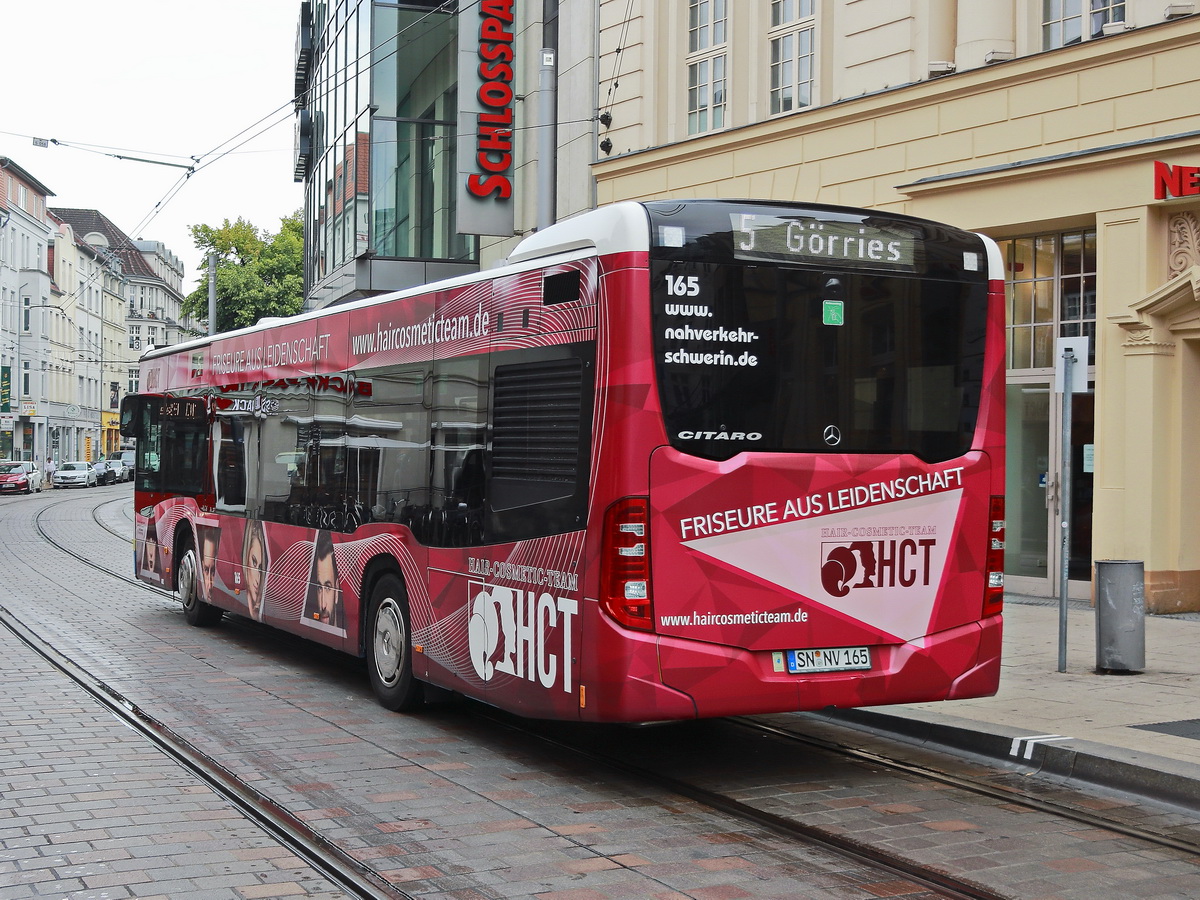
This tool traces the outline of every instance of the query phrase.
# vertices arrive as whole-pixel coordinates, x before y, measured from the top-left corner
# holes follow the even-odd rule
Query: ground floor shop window
[[[1062,473],[1064,466],[1062,445],[1063,423],[1062,397],[1053,390],[1056,338],[1084,336],[1089,337],[1089,370],[1094,366],[1096,307],[1096,231],[1090,228],[1025,236],[1000,242],[1006,269],[1008,397],[1007,508],[1006,575],[1015,592],[1051,596],[1057,592],[1064,553],[1060,538],[1063,517]],[[1070,457],[1071,493],[1067,516],[1071,524],[1071,544],[1066,550],[1069,580],[1086,585],[1091,576],[1092,495],[1094,395],[1090,392],[1072,396]]]

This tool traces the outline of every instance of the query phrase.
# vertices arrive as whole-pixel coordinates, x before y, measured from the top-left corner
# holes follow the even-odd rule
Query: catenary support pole
[[[217,269],[215,252],[210,252],[208,259],[208,331],[210,336],[216,333],[216,273]]]
[[[543,44],[539,74],[539,86],[537,154],[538,158],[537,229],[543,229],[556,222],[557,202],[557,79],[558,33],[558,0],[544,0],[543,11]]]

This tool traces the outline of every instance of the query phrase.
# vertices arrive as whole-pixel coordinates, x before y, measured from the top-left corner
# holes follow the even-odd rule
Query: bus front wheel
[[[407,711],[417,708],[423,701],[422,684],[413,676],[410,619],[406,594],[402,580],[393,573],[385,573],[376,581],[371,594],[366,645],[366,654],[371,686],[380,704],[387,709],[395,711]]]
[[[185,540],[177,556],[176,575],[176,587],[182,601],[186,623],[199,627],[206,627],[216,624],[221,618],[223,614],[222,610],[201,600],[199,589],[199,562],[195,547],[190,540]]]

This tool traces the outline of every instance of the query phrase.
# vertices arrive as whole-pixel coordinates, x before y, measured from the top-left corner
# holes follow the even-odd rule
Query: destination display
[[[886,226],[865,219],[846,220],[800,215],[784,217],[773,215],[734,213],[730,215],[734,258],[751,261],[772,261],[853,267],[879,267],[914,272],[917,267],[919,234],[894,222]]]
[[[204,400],[200,398],[180,398],[166,397],[162,399],[161,414],[163,418],[175,421],[204,421],[208,417]]]

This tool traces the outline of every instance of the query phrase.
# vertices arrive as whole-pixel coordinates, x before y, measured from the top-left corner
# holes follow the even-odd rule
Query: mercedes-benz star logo
[[[836,446],[841,443],[842,437],[840,430],[836,425],[827,425],[823,433],[823,438],[826,444],[830,446]]]

